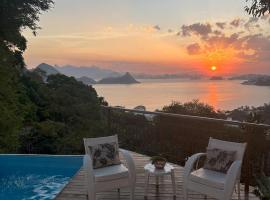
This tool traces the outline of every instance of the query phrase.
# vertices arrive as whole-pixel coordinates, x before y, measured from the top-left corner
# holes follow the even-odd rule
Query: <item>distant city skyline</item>
[[[115,0],[111,1],[101,0],[79,0],[75,1],[69,0],[55,0],[55,6],[49,12],[42,15],[40,23],[41,28],[36,38],[27,30],[23,31],[28,41],[28,46],[25,56],[26,65],[31,68],[43,62],[53,65],[62,65],[69,64],[79,66],[97,66],[123,72],[146,73],[156,74],[167,73],[195,72],[207,74],[219,75],[247,73],[270,73],[270,15],[265,16],[259,19],[252,18],[243,10],[247,3],[243,0],[229,0],[225,1],[209,0],[202,1],[192,0],[170,0],[166,1],[160,0]]]

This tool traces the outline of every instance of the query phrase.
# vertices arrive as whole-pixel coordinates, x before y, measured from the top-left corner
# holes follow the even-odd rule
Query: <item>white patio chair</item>
[[[238,199],[240,199],[240,185],[241,167],[244,154],[246,146],[246,143],[241,143],[229,142],[210,138],[208,146],[209,150],[210,149],[216,148],[228,151],[236,151],[236,158],[230,167],[226,174],[224,173],[214,171],[202,168],[198,169],[194,169],[194,165],[197,165],[200,158],[207,155],[204,153],[198,153],[194,155],[189,158],[185,165],[184,172],[184,184],[183,188],[184,194],[184,199],[187,200],[188,198],[188,190],[192,190],[205,195],[209,195],[211,197],[222,200],[227,200],[231,199],[236,183],[238,187]]]
[[[136,181],[135,166],[134,162],[130,154],[126,150],[120,149],[119,150],[126,162],[128,169],[122,164],[109,166],[101,168],[95,169],[94,170],[91,155],[89,147],[94,146],[100,144],[110,143],[115,142],[118,146],[118,139],[117,134],[113,136],[96,138],[85,138],[84,141],[85,150],[84,163],[84,168],[87,188],[88,200],[96,200],[96,192],[107,191],[113,189],[118,189],[119,192],[121,187],[122,188],[126,187],[130,188],[130,199],[133,200],[134,198],[135,183]]]

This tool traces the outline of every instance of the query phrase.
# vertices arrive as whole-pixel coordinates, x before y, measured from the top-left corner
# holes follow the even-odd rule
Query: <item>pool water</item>
[[[0,155],[0,200],[43,200],[54,199],[56,196],[75,174],[79,170],[82,165],[82,156],[58,156],[36,155]]]

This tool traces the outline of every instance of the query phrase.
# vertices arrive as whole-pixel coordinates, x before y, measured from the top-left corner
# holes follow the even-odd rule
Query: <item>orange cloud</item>
[[[205,23],[197,23],[189,25],[183,25],[180,32],[182,37],[187,38],[192,38],[193,42],[186,44],[186,50],[190,57],[196,57],[201,59],[203,68],[208,70],[213,65],[217,65],[221,72],[228,73],[234,68],[238,68],[239,64],[244,65],[247,63],[253,62],[260,65],[261,63],[270,62],[270,37],[268,32],[257,34],[260,27],[260,25],[255,23],[259,20],[251,18],[247,20],[241,19],[236,19],[229,22],[217,22],[213,24]],[[251,29],[257,29],[254,34]],[[197,43],[193,41],[197,39]]]

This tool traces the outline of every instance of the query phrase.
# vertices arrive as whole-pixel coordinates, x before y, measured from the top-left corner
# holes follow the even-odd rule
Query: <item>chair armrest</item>
[[[234,161],[227,172],[226,177],[226,179],[224,189],[226,195],[230,195],[228,196],[229,198],[232,194],[236,183],[236,181],[239,175],[241,168],[242,162],[238,160],[236,161]]]
[[[93,192],[94,190],[95,177],[94,176],[94,171],[91,157],[89,156],[91,155],[85,154],[83,160],[83,167],[85,174],[85,182],[87,187],[88,193],[88,194]]]
[[[93,165],[92,160],[90,156],[91,155],[85,154],[83,158],[83,167],[85,171],[86,169],[86,172],[93,172]]]
[[[133,159],[129,152],[123,149],[119,149],[119,151],[123,156],[127,164],[127,166],[128,168],[131,181],[134,183],[136,182],[136,177],[135,164]]]
[[[184,172],[184,180],[186,180],[193,169],[194,165],[201,157],[206,156],[206,153],[198,153],[196,154],[195,154],[188,158],[187,162],[185,163]]]
[[[240,160],[235,160],[237,161],[234,161],[227,172],[226,176],[226,180],[225,189],[225,191],[227,186],[227,188],[231,187],[234,187],[236,181],[239,175],[241,169],[242,163]]]

